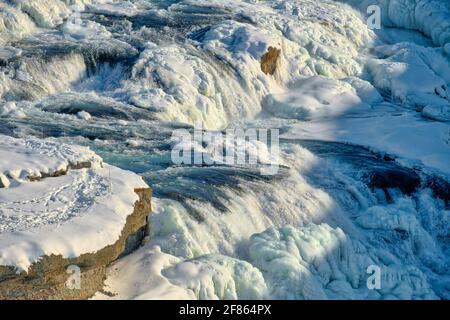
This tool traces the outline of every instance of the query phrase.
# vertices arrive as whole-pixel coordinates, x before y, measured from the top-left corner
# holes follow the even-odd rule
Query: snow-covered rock
[[[132,214],[139,199],[136,189],[149,189],[139,176],[103,163],[101,158],[87,148],[66,145],[49,140],[42,140],[31,138],[24,140],[0,136],[0,175],[2,183],[6,188],[0,190],[0,266],[14,267],[19,272],[28,270],[44,256],[60,256],[64,258],[75,258],[85,254],[92,254],[118,241],[126,224],[127,218]]]

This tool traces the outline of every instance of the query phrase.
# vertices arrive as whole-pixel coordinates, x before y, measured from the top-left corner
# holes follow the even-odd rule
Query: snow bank
[[[385,26],[393,26],[417,30],[429,36],[437,46],[444,46],[450,42],[450,2],[441,0],[351,0],[339,0],[339,1],[348,3],[360,9],[364,14],[370,5],[376,5],[380,6],[382,14],[381,22]]]
[[[1,137],[0,150],[0,172],[6,172],[2,177],[7,176],[11,183],[9,187],[0,190],[0,265],[13,266],[25,271],[42,256],[60,255],[64,258],[73,258],[85,253],[93,253],[109,245],[113,244],[119,239],[127,217],[133,213],[135,203],[140,197],[134,192],[135,188],[149,188],[140,177],[130,172],[107,165],[100,166],[102,160],[91,151],[85,148],[68,146],[47,140],[28,139],[24,140]],[[73,168],[64,175],[57,177],[48,177],[36,182],[22,180],[24,175],[60,169],[69,163],[79,164],[89,160],[92,168]]]
[[[94,168],[100,168],[102,165],[102,159],[87,148],[64,145],[56,142],[40,140],[32,137],[25,139],[17,139],[0,135],[0,173],[17,181],[23,181],[25,182],[31,178],[38,178],[45,176],[53,175],[59,172],[64,172],[68,171],[70,167],[75,167],[82,164]]]
[[[342,81],[329,79],[322,77],[312,77],[300,81],[290,87],[289,92],[278,94],[269,94],[264,104],[264,109],[276,116],[291,119],[307,120],[338,117],[345,114],[363,112],[371,109],[371,106],[361,100],[356,91],[350,84]]]
[[[105,285],[105,290],[117,294],[113,299],[169,299],[173,300],[184,299],[216,300],[259,299],[267,298],[267,288],[263,277],[260,271],[249,263],[241,260],[219,255],[210,255],[184,261],[168,254],[162,253],[159,247],[144,246],[125,260],[118,262],[110,272]],[[106,297],[98,293],[95,299],[102,299]],[[127,279],[126,283],[122,282],[125,276]]]
[[[450,95],[449,91],[450,77],[450,65],[448,60],[442,55],[442,50],[438,49],[421,47],[413,44],[402,43],[397,45],[387,46],[382,46],[375,48],[376,52],[386,58],[382,59],[375,59],[368,62],[367,69],[372,76],[376,87],[383,92],[390,95],[405,106],[415,108],[420,111],[426,106],[430,106],[428,110],[433,109],[434,113],[428,112],[429,115],[440,120],[438,113],[441,109],[442,120],[446,120],[445,115],[450,109]],[[439,105],[439,109],[435,108]]]
[[[450,172],[448,161],[450,154],[449,139],[449,129],[447,124],[428,121],[409,112],[403,112],[390,105],[375,105],[374,111],[361,118],[343,118],[332,121],[322,120],[295,124],[282,138],[307,139],[346,142],[370,147],[380,152],[384,152],[398,157],[398,161],[409,167],[426,167],[431,170],[437,171],[448,176]]]

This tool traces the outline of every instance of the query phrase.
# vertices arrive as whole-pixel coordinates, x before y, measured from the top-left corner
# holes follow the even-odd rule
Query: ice
[[[399,157],[399,161],[409,166],[420,166],[439,171],[448,176],[450,172],[448,160],[450,154],[449,141],[449,131],[448,124],[424,121],[413,114],[402,112],[394,107],[380,105],[375,107],[374,112],[363,118],[345,118],[334,121],[322,121],[306,122],[294,125],[290,132],[283,137],[298,139],[317,139],[329,141],[339,141],[368,146],[374,149]]]
[[[263,108],[276,116],[291,119],[308,120],[326,118],[333,118],[341,116],[345,114],[363,112],[371,109],[370,104],[364,103],[350,84],[341,81],[328,79],[323,77],[311,77],[292,85],[287,93],[275,94],[268,95]]]
[[[32,34],[38,33],[45,29],[50,29],[58,27],[65,23],[62,27],[63,31],[74,36],[81,36],[108,35],[108,33],[99,25],[94,22],[86,22],[82,23],[79,18],[79,12],[86,10],[86,5],[105,5],[111,0],[76,0],[72,1],[52,0],[42,0],[38,2],[31,0],[12,0],[7,3],[0,3],[0,42],[7,42],[21,39]]]
[[[0,116],[3,117],[14,117],[20,119],[26,118],[26,114],[22,108],[17,108],[16,103],[14,102],[8,102],[6,103],[0,107]]]
[[[176,300],[181,299],[222,300],[247,299],[262,299],[267,297],[267,290],[263,276],[257,269],[247,262],[220,255],[209,255],[186,261],[181,261],[176,257],[163,253],[159,247],[144,246],[135,253],[128,257],[126,261],[117,263],[111,272],[106,283],[105,291],[115,294],[114,299],[154,299],[159,298]],[[95,299],[104,299],[103,295],[98,293]],[[126,282],[122,281],[123,277],[127,278]]]
[[[77,117],[83,120],[89,121],[92,117],[91,116],[88,112],[84,111],[80,111],[77,113]]]
[[[235,130],[231,128],[224,134],[219,131],[207,132],[203,133],[201,127],[195,127],[196,133],[193,137],[188,130],[179,130],[171,136],[171,141],[172,149],[171,154],[173,159],[178,158],[180,162],[187,164],[193,161],[191,158],[192,154],[201,154],[202,161],[211,164],[215,163],[220,165],[224,165],[231,160],[227,158],[227,153],[229,158],[231,154],[236,157],[236,161],[240,161],[243,166],[245,158],[250,160],[252,165],[259,164],[277,166],[283,165],[283,161],[279,156],[278,150],[276,146],[269,146],[264,142],[257,140],[259,130],[253,129],[246,130],[238,129]],[[276,144],[276,137],[272,137],[273,140]],[[233,157],[232,162],[236,162]],[[226,147],[227,151],[223,151]]]
[[[383,102],[384,100],[376,88],[369,82],[357,77],[348,77],[340,80],[348,83],[352,86],[355,91],[357,96],[365,103],[369,104],[371,106],[378,104]]]
[[[0,5],[0,43],[9,41],[19,39],[23,36],[33,33],[36,29],[35,25],[32,21],[26,14],[21,11],[2,2]]]
[[[377,47],[376,50],[381,54],[388,58],[380,60],[376,59],[368,63],[368,70],[373,77],[374,84],[378,89],[390,94],[395,99],[399,100],[403,105],[413,107],[421,110],[428,105],[437,105],[444,109],[449,109],[450,107],[448,88],[450,69],[449,61],[445,59],[440,50],[405,44]]]
[[[307,1],[301,5],[293,1],[286,1],[282,7],[273,4],[263,5],[235,0],[225,5],[220,0],[212,3],[186,1],[172,5],[170,9],[175,13],[182,13],[186,10],[217,10],[235,15],[241,15],[252,10],[256,12],[255,19],[257,26],[232,20],[218,21],[198,37],[194,33],[185,35],[193,39],[183,44],[164,43],[148,44],[132,70],[132,77],[122,87],[126,90],[115,93],[115,97],[126,102],[153,112],[158,119],[193,124],[201,121],[206,128],[221,129],[234,119],[255,117],[261,110],[260,104],[265,95],[290,82],[299,80],[305,76],[321,75],[332,76],[354,76],[362,70],[356,60],[358,47],[370,42],[373,35],[355,13],[330,3],[324,9],[313,1]],[[113,15],[134,16],[140,6],[147,9],[147,5],[123,1],[111,3],[104,1],[80,1],[69,7],[64,3],[56,0],[48,0],[38,8],[30,1],[23,1],[23,9],[37,21],[39,27],[52,28],[58,26],[67,40],[99,40],[111,37],[111,33],[98,23],[82,18],[80,11]],[[80,61],[70,65],[73,57],[60,58],[66,69],[59,67],[59,62],[34,70],[25,62],[22,67],[0,77],[0,96],[19,99],[25,96],[30,100],[72,89],[75,84],[86,77],[86,67]],[[281,54],[274,76],[266,75],[261,70],[261,59],[269,47],[280,48]],[[22,86],[30,87],[29,82],[48,80],[24,91]],[[347,30],[338,24],[342,20],[352,27]],[[63,81],[58,81],[56,74],[64,74]],[[42,78],[36,73],[49,74]]]
[[[428,284],[424,274],[414,267],[391,265],[387,267],[372,257],[373,251],[365,246],[358,240],[349,238],[342,230],[332,228],[324,223],[320,225],[308,225],[300,228],[286,227],[279,229],[270,229],[251,238],[249,247],[250,255],[254,265],[258,266],[270,284],[273,297],[280,299],[305,299],[310,300],[331,298],[364,299],[383,298],[384,294],[391,298],[407,299],[418,298],[432,299],[436,297]],[[366,271],[371,265],[376,265],[382,269],[381,285],[384,289],[371,291],[367,286],[367,275]],[[401,288],[404,283],[408,284],[405,289]]]
[[[443,105],[428,105],[423,108],[425,109],[422,109],[422,113],[424,117],[427,117],[434,120],[441,121],[450,121],[450,108],[449,104],[445,104]]]
[[[89,11],[100,14],[118,16],[123,16],[128,17],[136,15],[138,11],[137,7],[130,1],[124,1],[113,3],[108,3],[109,1],[102,1],[106,3],[93,3],[88,6]]]
[[[240,1],[233,1],[226,5],[217,1],[212,3],[200,2],[185,2],[172,6],[171,10],[182,11],[188,5],[201,10],[202,7],[226,9],[236,14],[241,14],[251,9],[257,12],[254,19],[258,21],[258,26],[230,20],[218,23],[212,26],[199,36],[192,34],[193,41],[182,45],[170,43],[149,44],[133,68],[131,81],[127,82],[130,103],[153,111],[160,120],[185,122],[191,124],[201,122],[206,128],[217,129],[223,128],[233,119],[254,117],[261,111],[260,103],[267,94],[278,89],[280,85],[286,85],[307,76],[320,75],[336,77],[352,76],[361,72],[361,67],[356,60],[358,47],[370,42],[372,34],[353,12],[347,11],[326,3],[337,12],[328,9],[326,18],[320,18],[321,7],[310,0],[301,6],[293,2],[288,2],[290,6],[302,8],[295,16],[286,15],[289,9],[275,6],[267,7]],[[278,48],[282,51],[274,76],[266,75],[261,71],[261,58],[267,52],[269,47]],[[356,24],[349,31],[338,27],[338,20],[345,20]]]
[[[450,298],[448,180],[450,176],[449,95],[450,74],[449,11],[448,1],[424,0],[333,1],[323,0],[231,1],[194,1],[13,0],[0,4],[0,230],[0,264],[11,264],[25,270],[43,254],[60,254],[69,258],[115,242],[136,198],[133,188],[146,186],[137,175],[103,163],[109,163],[142,174],[155,191],[148,238],[142,248],[109,266],[105,289],[113,298],[98,292],[95,298],[139,299],[446,299]],[[189,137],[196,126],[220,135],[231,129],[280,129],[280,155],[274,155],[265,143],[251,142],[247,151],[238,155],[257,158],[255,165],[231,165],[223,161],[220,139],[206,143],[197,137],[184,140],[171,136],[176,128]],[[172,149],[196,150],[209,162],[200,165],[174,164]],[[382,8],[382,30],[370,30],[365,20],[367,6],[379,3]],[[381,269],[381,289],[370,290],[367,286],[370,265]],[[273,176],[261,175],[261,167],[277,163],[280,170]],[[268,68],[261,62],[268,52],[278,52]]]
[[[166,299],[191,299],[212,300],[223,299],[227,300],[242,299],[263,299],[267,297],[267,290],[263,276],[257,269],[247,262],[220,255],[205,256],[187,261],[181,261],[175,257],[161,252],[160,247],[150,247],[146,246],[128,258],[126,263],[118,263],[107,281],[106,290],[116,295],[114,299],[153,299],[162,297]],[[128,277],[127,285],[119,280],[123,277]],[[142,267],[149,264],[153,267],[148,269]],[[96,298],[105,298],[98,293]],[[143,274],[146,280],[142,281]]]
[[[262,299],[266,297],[266,287],[264,279],[260,271],[249,263],[224,256],[209,255],[180,263],[172,267],[163,270],[163,275],[176,285],[192,290],[196,298],[202,300],[214,300],[219,299],[224,300],[247,299]]]
[[[242,298],[241,293],[230,288],[230,296],[224,296],[222,288],[236,286],[235,265],[248,265],[244,270],[255,268],[262,274],[264,282],[257,273],[247,273],[241,279],[254,278],[255,289],[245,298],[305,299],[436,299],[436,292],[444,294],[447,279],[443,276],[442,290],[432,279],[436,276],[427,271],[429,267],[437,274],[446,274],[445,234],[447,234],[448,215],[443,201],[436,201],[429,190],[411,198],[393,193],[395,203],[378,202],[372,193],[361,184],[334,172],[337,167],[343,169],[341,164],[321,160],[306,150],[294,145],[284,150],[283,158],[294,173],[282,181],[265,184],[245,182],[245,197],[232,189],[227,190],[226,206],[229,211],[224,213],[207,203],[189,199],[189,211],[177,201],[154,198],[154,211],[150,218],[151,232],[147,245],[112,267],[104,290],[117,294],[116,298],[151,299],[157,297],[176,299],[180,297],[198,298]],[[369,266],[379,267],[381,271],[381,290],[370,290],[367,286]],[[171,262],[162,266],[160,262],[163,257]],[[354,215],[350,221],[346,217],[351,211]],[[313,187],[308,181],[321,184]]]
[[[349,3],[358,8],[365,13],[367,9],[370,5],[378,5],[381,9],[382,16],[381,19],[382,24],[386,26],[393,26],[416,30],[420,31],[432,39],[436,45],[443,46],[447,44],[450,40],[450,25],[448,22],[450,15],[450,5],[448,1],[434,0],[378,0],[374,1],[370,0],[341,0],[339,1]]]
[[[74,14],[68,19],[67,19],[61,27],[61,31],[63,31],[65,35],[79,39],[92,39],[107,38],[111,37],[111,35],[104,26],[92,21],[83,21],[79,14]]]
[[[68,89],[86,76],[87,68],[83,55],[72,53],[66,56],[52,58],[50,61],[44,59],[26,60],[19,64],[14,69],[4,70],[0,70],[0,98],[5,98],[21,100],[22,98],[33,100],[48,95],[54,94]]]
[[[13,58],[15,58],[19,57],[22,53],[22,51],[13,47],[9,46],[4,46],[6,47],[0,48],[0,61],[6,62],[7,61]]]
[[[216,93],[215,86],[223,85],[216,70],[210,68],[204,60],[194,55],[190,55],[188,49],[181,48],[171,45],[167,47],[158,47],[154,45],[142,53],[140,59],[133,68],[130,84],[130,102],[140,107],[155,111],[157,116],[162,120],[171,121],[175,120],[190,123],[201,122],[210,127],[214,122],[216,126],[224,126],[227,118],[222,102],[222,97]],[[157,89],[157,83],[162,87]],[[197,51],[192,46],[192,51]]]
[[[153,241],[116,264],[110,271],[105,290],[115,295],[114,299],[152,299],[160,296],[166,299],[260,299],[264,298],[283,299],[435,299],[436,297],[427,277],[419,268],[390,256],[388,252],[365,244],[355,236],[351,236],[339,228],[333,228],[326,224],[309,224],[299,227],[285,226],[281,228],[271,228],[250,237],[248,245],[248,262],[219,255],[204,255],[183,261],[172,255],[161,252],[161,248],[153,245]],[[374,290],[368,287],[369,269],[374,266],[380,269],[380,287]],[[410,223],[404,217],[405,225],[391,224],[385,225],[382,221],[375,218],[378,228],[398,230],[420,225]],[[357,222],[366,227],[375,227],[363,222],[368,220],[371,212],[379,211],[387,213],[384,209],[373,207],[367,211],[365,220],[358,218]],[[413,238],[419,241],[427,241],[416,233],[412,233]],[[435,243],[430,242],[431,247],[425,245],[420,247],[432,249]],[[99,293],[96,298],[106,298]],[[400,211],[392,210],[393,215]]]

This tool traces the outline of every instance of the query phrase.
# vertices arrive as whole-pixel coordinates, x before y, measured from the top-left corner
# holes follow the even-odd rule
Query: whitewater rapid
[[[448,2],[435,0],[381,1],[383,30],[370,30],[364,18],[366,3],[321,0],[227,1],[144,1],[46,0],[41,2],[16,0],[0,4],[0,135],[49,137],[66,143],[89,146],[108,163],[140,174],[154,190],[154,208],[149,223],[149,238],[140,249],[111,266],[105,288],[115,298],[136,299],[179,298],[202,299],[450,299],[450,212],[449,208],[450,146],[450,35]],[[227,128],[279,128],[281,169],[273,176],[260,175],[260,166],[208,165],[199,166],[175,165],[171,158],[173,131],[181,128],[190,131],[200,122],[205,129],[221,131]],[[259,62],[270,46],[282,50],[274,75],[263,73]],[[373,265],[381,270],[381,287],[372,291],[366,284]],[[99,292],[95,298],[107,298]]]

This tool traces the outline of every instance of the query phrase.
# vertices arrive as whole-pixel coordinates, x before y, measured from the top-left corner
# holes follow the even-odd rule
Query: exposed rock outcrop
[[[275,72],[277,68],[277,64],[281,53],[281,49],[278,49],[274,47],[269,47],[267,53],[264,54],[261,59],[261,69],[265,74],[274,75]]]
[[[0,266],[0,300],[9,299],[86,299],[92,296],[98,291],[102,290],[107,266],[121,256],[134,249],[142,240],[146,234],[148,217],[151,210],[151,189],[147,188],[135,189],[140,199],[135,203],[133,212],[128,216],[120,237],[115,243],[102,249],[95,253],[84,254],[75,258],[66,258],[54,255],[41,257],[40,261],[32,265],[27,272],[17,273],[15,267],[5,266]],[[72,275],[67,271],[69,266],[77,266],[80,270],[80,289],[71,289],[65,284]],[[132,238],[132,243],[128,240]]]

